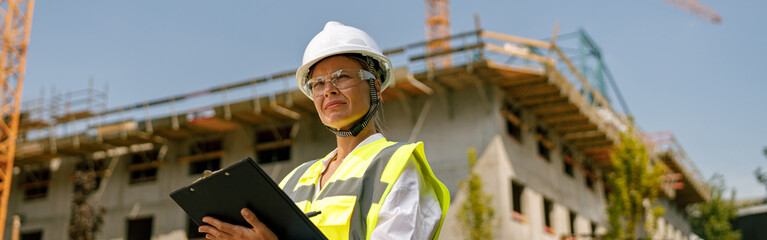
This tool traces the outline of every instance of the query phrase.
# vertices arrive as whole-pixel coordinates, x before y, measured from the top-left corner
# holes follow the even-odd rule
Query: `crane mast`
[[[0,53],[0,115],[2,119],[0,124],[0,222],[4,226],[8,212],[8,204],[13,174],[14,158],[19,122],[21,101],[28,43],[33,12],[34,0],[0,0],[0,23],[1,28]],[[4,236],[5,226],[0,228],[0,237]]]
[[[427,55],[432,54],[437,54],[450,48],[449,40],[439,40],[450,37],[449,10],[448,0],[426,0],[426,25],[425,29],[427,45]],[[437,55],[429,58],[427,62],[428,69],[431,70],[449,67],[451,64],[451,59],[449,55]]]

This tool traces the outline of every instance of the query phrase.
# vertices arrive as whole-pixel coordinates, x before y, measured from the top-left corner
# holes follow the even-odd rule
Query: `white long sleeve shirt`
[[[371,239],[431,239],[442,216],[442,212],[434,190],[430,185],[425,183],[422,177],[414,158],[411,156],[399,178],[394,183],[379,212],[379,220],[371,235]],[[357,148],[384,138],[382,134],[377,133],[368,137],[355,147],[352,151],[356,150]],[[323,168],[321,172],[325,171],[329,160],[334,158],[338,149],[334,149],[328,158],[322,161]],[[320,187],[315,187],[314,197],[319,195]],[[346,161],[350,155],[348,155],[342,160]],[[319,177],[315,185],[319,186]]]

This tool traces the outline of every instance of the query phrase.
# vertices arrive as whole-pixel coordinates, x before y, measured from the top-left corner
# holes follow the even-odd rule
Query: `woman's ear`
[[[376,91],[380,97],[382,94],[381,85],[381,81],[378,79],[376,79],[375,82]]]

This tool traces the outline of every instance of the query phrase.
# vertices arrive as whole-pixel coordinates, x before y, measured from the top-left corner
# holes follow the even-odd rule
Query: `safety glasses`
[[[313,97],[319,97],[329,86],[328,82],[338,89],[346,89],[354,86],[363,80],[375,79],[375,75],[365,70],[359,69],[340,69],[332,73],[312,78],[305,82],[303,89]]]

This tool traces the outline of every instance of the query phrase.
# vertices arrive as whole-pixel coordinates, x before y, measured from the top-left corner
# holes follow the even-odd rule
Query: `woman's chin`
[[[323,124],[334,129],[336,129],[349,130],[356,121],[358,119],[362,117],[362,116],[351,117],[347,115],[339,116],[341,115],[337,115],[335,116],[329,116],[326,118],[321,120],[323,120]]]
[[[344,120],[346,121],[336,121],[324,122],[323,120],[323,124],[324,124],[327,126],[337,130],[349,130],[352,126],[354,122],[355,121],[348,121]]]
[[[340,125],[331,125],[327,124],[325,125],[333,129],[338,130],[350,130],[351,127],[347,125],[348,126]]]

